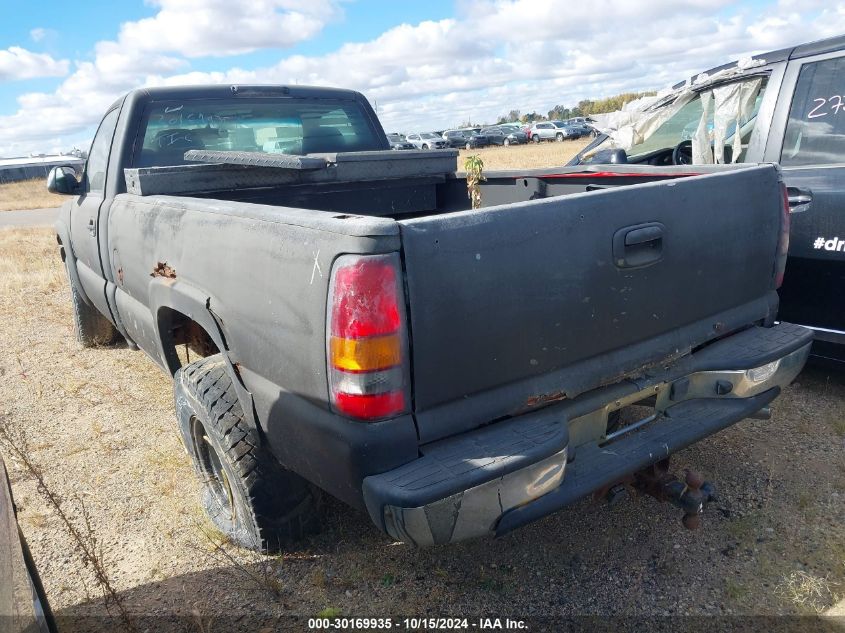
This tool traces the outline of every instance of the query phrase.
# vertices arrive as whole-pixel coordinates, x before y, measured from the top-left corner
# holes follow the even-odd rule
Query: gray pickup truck
[[[318,527],[317,496],[322,490],[369,514],[377,527],[404,542],[427,545],[507,532],[560,509],[590,493],[605,494],[622,484],[680,505],[687,527],[694,527],[714,488],[692,472],[682,482],[668,473],[668,455],[747,417],[767,417],[769,405],[804,366],[813,333],[775,320],[788,240],[789,214],[777,165],[704,166],[691,178],[687,167],[607,166],[490,173],[481,185],[482,208],[472,210],[454,150],[393,152],[372,108],[358,92],[306,87],[217,86],[132,91],[109,108],[94,138],[81,184],[67,168],[52,171],[47,186],[76,196],[63,207],[56,232],[70,281],[78,341],[89,347],[125,340],[173,375],[178,426],[203,485],[203,506],[219,528],[244,546],[274,550]],[[628,419],[644,406],[648,415]]]

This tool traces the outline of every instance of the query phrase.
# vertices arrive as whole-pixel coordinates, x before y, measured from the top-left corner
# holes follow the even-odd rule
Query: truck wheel
[[[111,345],[117,342],[120,338],[120,334],[111,322],[94,307],[87,304],[82,298],[78,289],[68,273],[68,281],[70,289],[73,312],[74,330],[77,341],[84,348],[90,348]]]
[[[177,417],[183,441],[193,461],[202,486],[202,506],[216,527],[234,542],[248,548],[264,552],[279,551],[283,546],[317,530],[319,524],[315,489],[299,475],[283,468],[264,445],[257,430],[247,423],[222,357],[217,354],[185,366],[176,372],[174,386]]]

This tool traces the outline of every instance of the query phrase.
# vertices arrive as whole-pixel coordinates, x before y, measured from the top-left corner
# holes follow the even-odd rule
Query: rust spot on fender
[[[565,392],[561,390],[553,392],[529,397],[526,403],[526,407],[534,407],[538,405],[564,400],[568,397]]]
[[[150,275],[152,277],[162,277],[172,279],[176,278],[176,271],[165,262],[158,262]]]

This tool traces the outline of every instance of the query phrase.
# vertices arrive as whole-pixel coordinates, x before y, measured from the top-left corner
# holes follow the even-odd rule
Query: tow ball
[[[665,459],[635,473],[625,480],[605,490],[602,495],[612,504],[626,496],[631,488],[641,494],[647,494],[660,501],[667,501],[685,511],[681,521],[687,529],[694,530],[700,526],[702,513],[709,502],[717,500],[713,484],[704,480],[700,474],[686,469],[683,481],[669,472],[669,459]]]

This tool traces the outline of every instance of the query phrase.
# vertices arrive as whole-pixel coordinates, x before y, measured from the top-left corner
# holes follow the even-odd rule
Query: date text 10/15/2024
[[[427,630],[528,630],[527,623],[522,620],[506,618],[480,618],[476,619],[460,618],[436,618],[432,617],[418,618],[380,618],[318,617],[308,619],[308,630],[388,630],[392,629],[412,631]]]

